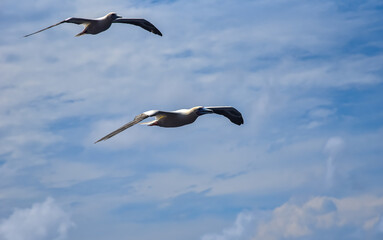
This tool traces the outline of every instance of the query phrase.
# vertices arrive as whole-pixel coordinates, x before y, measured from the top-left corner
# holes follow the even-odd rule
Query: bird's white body
[[[115,20],[122,17],[120,15],[119,17],[116,13],[112,12],[102,17],[95,19],[84,19],[81,24],[85,26],[85,27],[82,32],[81,32],[75,36],[80,36],[84,34],[90,34],[94,35],[102,32],[105,31],[110,28],[114,20]],[[68,18],[66,21],[70,22],[72,18]]]
[[[110,28],[114,19],[112,17],[113,12],[108,14],[102,17],[95,19],[88,23],[86,22],[82,24],[85,25],[84,31],[75,36],[79,36],[83,34],[97,34],[101,32],[105,31]]]
[[[193,108],[191,109],[182,109],[174,111],[169,112],[157,111],[153,114],[150,116],[154,116],[157,118],[153,121],[145,124],[151,126],[170,127],[178,127],[193,123],[198,117],[196,113]]]

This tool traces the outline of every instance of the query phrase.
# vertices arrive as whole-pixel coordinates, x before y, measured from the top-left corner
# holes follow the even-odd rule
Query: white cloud
[[[44,202],[33,204],[32,208],[22,209],[16,209],[8,219],[1,220],[0,229],[0,236],[5,240],[26,240],[24,239],[33,240],[58,240],[65,239],[68,230],[74,226],[68,214],[51,198],[47,198]]]
[[[339,199],[330,197],[315,197],[302,204],[297,204],[288,202],[273,210],[270,220],[262,220],[256,227],[256,234],[253,240],[261,239],[264,240],[273,240],[290,238],[307,237],[311,239],[315,239],[320,238],[324,232],[329,239],[335,239],[339,233],[344,238],[354,238],[353,235],[357,233],[362,234],[361,239],[365,236],[376,236],[378,228],[378,223],[377,219],[383,214],[383,198],[371,196],[343,198]]]
[[[297,203],[290,201],[270,211],[265,211],[254,213],[246,211],[239,214],[232,227],[224,229],[221,234],[207,234],[202,237],[202,240],[228,240],[232,239],[261,240],[305,239],[379,239],[383,236],[381,227],[382,223],[381,219],[383,215],[383,197],[363,196],[344,198],[325,197],[314,197],[305,202]]]
[[[316,238],[320,236],[322,231],[331,230],[339,230],[343,232],[343,237],[346,238],[354,233],[358,231],[366,231],[366,235],[370,231],[376,231],[377,223],[375,219],[383,214],[383,198],[369,196],[365,197],[355,197],[339,199],[328,197],[315,197],[302,204],[286,203],[274,210],[272,214],[272,218],[268,221],[264,221],[257,226],[257,233],[254,239],[274,239],[296,238],[305,236]],[[349,227],[355,229],[349,234]],[[337,234],[337,231],[333,231],[333,235]],[[330,235],[331,239],[335,236]]]
[[[254,217],[250,212],[241,212],[237,217],[234,224],[230,227],[223,230],[221,234],[207,234],[203,236],[202,236],[201,240],[235,240],[248,239],[249,235],[248,235],[247,231],[249,231],[249,225],[254,222],[253,221]]]

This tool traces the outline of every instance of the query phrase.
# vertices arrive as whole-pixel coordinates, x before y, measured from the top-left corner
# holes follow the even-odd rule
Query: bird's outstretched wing
[[[136,124],[149,117],[151,116],[148,114],[143,113],[141,114],[136,116],[133,121],[130,122],[124,125],[118,129],[112,132],[100,139],[95,142],[95,143],[106,140],[123,131],[130,127],[131,127]]]
[[[233,107],[229,106],[225,106],[221,107],[204,107],[211,110],[215,113],[226,117],[232,122],[238,125],[240,125],[244,123],[244,121],[242,117],[242,115],[238,110]]]
[[[121,18],[114,20],[113,23],[124,23],[131,24],[142,27],[144,29],[155,34],[162,36],[162,34],[153,24],[148,21],[144,19],[134,19]]]
[[[71,18],[66,19],[60,22],[45,28],[30,34],[25,35],[24,37],[27,37],[43,31],[48,29],[59,25],[63,23],[67,23],[82,24],[89,24],[95,20],[89,19],[79,18],[75,18],[71,17]]]

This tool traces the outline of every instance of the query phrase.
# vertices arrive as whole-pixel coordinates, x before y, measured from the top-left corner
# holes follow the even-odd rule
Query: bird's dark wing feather
[[[156,116],[154,117],[163,116],[172,116],[174,117],[179,115],[180,114],[176,112],[166,111],[156,111],[156,113],[150,116]]]
[[[66,19],[60,22],[45,28],[30,34],[25,35],[24,37],[27,37],[43,31],[48,29],[54,27],[63,23],[68,23],[81,24],[85,24],[93,22],[95,20],[89,19],[79,18],[75,18],[71,17],[71,18]]]
[[[80,18],[76,18],[73,17],[69,18],[63,21],[67,23],[82,24],[89,24],[96,21],[97,20],[92,19]]]
[[[205,107],[208,109],[212,110],[214,113],[225,116],[226,117],[232,122],[238,125],[240,125],[244,123],[244,121],[242,117],[242,115],[238,110],[233,107]]]
[[[149,115],[143,113],[141,114],[136,116],[133,121],[130,122],[124,125],[118,129],[112,132],[100,139],[95,142],[95,143],[106,140],[123,131],[130,127],[131,127],[136,124],[149,117]]]
[[[144,29],[155,34],[162,36],[162,34],[153,24],[148,21],[144,19],[134,19],[121,18],[114,20],[113,23],[124,23],[131,24],[142,27]]]

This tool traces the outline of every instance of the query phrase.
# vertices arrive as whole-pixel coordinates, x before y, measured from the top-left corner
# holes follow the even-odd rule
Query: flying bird
[[[63,23],[83,24],[85,27],[82,32],[81,32],[75,36],[80,36],[86,34],[90,34],[94,35],[109,29],[112,23],[123,23],[132,24],[141,27],[146,30],[155,34],[162,36],[162,34],[153,24],[148,21],[144,19],[133,19],[123,18],[112,11],[103,17],[95,19],[77,18],[74,17],[68,18],[60,22],[40,30],[30,34],[25,35],[24,38],[40,32],[59,25]]]
[[[244,123],[241,113],[233,107],[229,106],[222,106],[206,107],[199,106],[188,109],[182,109],[174,111],[168,111],[150,110],[138,115],[130,122],[124,125],[118,129],[112,132],[100,139],[95,142],[95,143],[106,140],[127,129],[149,117],[155,117],[155,120],[141,124],[150,126],[169,127],[178,127],[189,124],[193,123],[199,116],[206,114],[215,113],[226,117],[235,124],[240,125]]]

